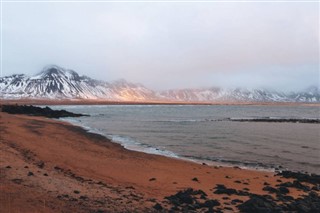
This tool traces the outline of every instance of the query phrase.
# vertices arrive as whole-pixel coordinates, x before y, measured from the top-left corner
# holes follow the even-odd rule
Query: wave
[[[240,161],[222,158],[223,157],[197,157],[188,155],[184,155],[180,158],[191,160],[198,163],[205,163],[208,165],[212,165],[212,166],[216,165],[228,167],[238,167],[244,169],[254,170],[265,171],[269,171],[272,172],[280,170],[278,171],[288,170],[288,169],[281,166],[282,165],[271,164],[267,164],[258,162]]]
[[[161,148],[154,147],[150,145],[141,143],[133,138],[128,136],[112,134],[107,134],[102,130],[101,130],[84,125],[80,120],[73,118],[62,118],[58,120],[66,121],[75,125],[79,126],[92,133],[99,134],[107,138],[113,142],[120,144],[126,149],[134,151],[142,152],[150,154],[154,154],[173,158],[177,158],[201,164],[205,163],[212,166],[226,166],[228,167],[237,166],[244,169],[248,169],[268,171],[273,171],[279,167],[275,165],[266,165],[261,163],[249,162],[244,162],[232,160],[228,160],[220,157],[201,157],[185,155],[179,155],[171,151]]]
[[[169,157],[174,158],[179,158],[179,156],[175,153],[161,148],[153,147],[147,144],[143,144],[139,142],[138,142],[132,138],[126,136],[118,135],[114,135],[111,134],[107,135],[107,139],[108,138],[114,142],[121,144],[123,147],[129,150],[137,151],[146,153],[160,155]]]
[[[153,147],[147,144],[144,144],[137,141],[132,138],[127,136],[111,134],[107,134],[102,130],[101,130],[84,125],[80,120],[72,118],[61,118],[63,119],[58,119],[61,120],[66,121],[73,124],[74,125],[79,126],[83,128],[89,132],[101,135],[107,138],[113,142],[121,144],[125,149],[142,152],[152,154],[160,155],[173,158],[180,158],[176,153],[163,149],[164,148]]]
[[[59,120],[66,121],[75,125],[80,126],[89,132],[99,134],[107,138],[116,143],[121,144],[125,148],[129,150],[137,151],[152,154],[160,155],[173,158],[177,158],[185,160],[192,161],[198,163],[205,163],[209,165],[216,166],[226,166],[230,167],[235,166],[245,169],[258,170],[270,171],[281,170],[287,170],[279,165],[261,163],[259,162],[255,162],[236,160],[227,159],[223,157],[218,156],[212,157],[205,157],[189,155],[178,154],[174,152],[167,150],[166,147],[157,147],[142,143],[134,138],[126,135],[111,134],[107,133],[102,129],[93,128],[87,125],[79,119],[75,118],[64,118]],[[208,119],[204,119],[198,120],[194,119],[186,120],[174,120],[160,121],[163,122],[199,122],[208,121]],[[232,118],[235,119],[242,119],[244,120],[249,118]],[[263,117],[266,119],[275,119],[270,117]],[[258,119],[256,118],[250,118],[253,119]],[[160,122],[159,120],[155,122]],[[261,119],[261,117],[258,118]]]

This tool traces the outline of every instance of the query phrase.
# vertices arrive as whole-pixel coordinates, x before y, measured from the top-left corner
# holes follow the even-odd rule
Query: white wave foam
[[[161,155],[174,158],[178,158],[180,157],[176,154],[170,151],[154,147],[149,146],[144,144],[142,144],[136,141],[132,138],[126,136],[116,135],[107,135],[107,137],[113,141],[119,143],[124,146],[125,149],[143,152],[151,154]]]
[[[170,151],[163,149],[155,147],[150,146],[146,144],[142,144],[139,142],[130,137],[126,136],[119,135],[107,134],[101,130],[100,130],[83,125],[80,120],[78,120],[74,118],[63,118],[59,120],[61,120],[66,121],[74,125],[80,126],[89,132],[102,135],[103,136],[107,138],[116,143],[120,144],[125,148],[129,150],[137,151],[152,154],[160,155],[169,157],[174,158],[178,158],[180,157],[176,154]]]

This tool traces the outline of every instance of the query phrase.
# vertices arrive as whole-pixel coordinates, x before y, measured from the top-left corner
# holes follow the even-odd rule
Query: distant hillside
[[[0,98],[7,99],[18,99],[22,98],[39,99],[82,99],[99,100],[122,101],[175,101],[198,102],[223,102],[227,101],[234,102],[314,102],[312,103],[320,102],[320,90],[316,87],[311,87],[305,90],[306,91],[286,93],[261,89],[254,89],[250,90],[241,88],[235,89],[212,88],[202,89],[188,89],[170,90],[159,92],[151,90],[140,84],[131,83],[124,80],[117,81],[112,83],[96,80],[86,76],[81,76],[73,70],[69,70],[56,66],[47,66],[37,75],[30,77],[23,74],[13,75],[0,78]]]

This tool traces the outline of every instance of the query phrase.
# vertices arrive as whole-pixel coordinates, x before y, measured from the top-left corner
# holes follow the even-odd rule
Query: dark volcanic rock
[[[200,205],[203,207],[212,208],[216,206],[220,206],[220,203],[216,200],[209,200],[205,201],[206,202]]]
[[[242,204],[241,203],[238,207],[241,212],[256,213],[272,213],[281,212],[281,207],[277,206],[277,204],[273,201],[265,198],[265,197],[257,195],[254,195],[248,200]]]
[[[212,193],[217,194],[225,194],[229,195],[238,194],[238,191],[234,189],[228,188],[227,189],[224,185],[218,184],[217,185],[215,188],[216,190]]]
[[[313,186],[312,189],[314,191],[320,191],[320,184],[316,186]]]
[[[43,108],[39,107],[22,105],[2,105],[2,111],[11,114],[23,114],[35,116],[42,116],[50,118],[72,117],[88,116],[87,115],[79,114],[72,113],[65,110],[52,110],[51,108],[47,107]]]
[[[243,118],[239,119],[228,118],[227,120],[231,121],[242,122],[268,122],[285,123],[310,123],[319,124],[320,122],[320,120],[318,119],[307,119],[291,118],[287,119],[275,118],[276,119],[270,118],[259,118],[241,119]]]
[[[231,202],[231,204],[235,205],[235,204],[239,203],[243,203],[243,201],[238,199],[233,199]]]
[[[284,212],[297,212],[301,213],[314,212],[319,212],[320,206],[320,199],[319,195],[315,192],[309,192],[309,194],[299,198],[295,199],[293,197],[281,194],[281,191],[285,192],[287,190],[283,189],[278,188],[279,192],[277,193],[277,201],[270,195],[262,195],[251,194],[249,200],[237,206],[241,212],[250,212],[254,213],[255,212],[259,213],[259,212],[263,213]],[[278,202],[278,204],[275,202],[276,201]]]
[[[265,191],[267,191],[271,193],[276,193],[279,191],[277,189],[270,186],[266,186],[262,189]]]
[[[278,190],[281,194],[285,194],[289,193],[289,191],[286,187],[282,186],[281,185],[278,189]]]
[[[314,192],[310,192],[310,193],[302,198],[299,198],[286,205],[284,208],[285,211],[292,212],[302,212],[300,213],[315,212],[313,213],[319,212],[320,206],[320,198],[318,194]]]
[[[282,199],[285,201],[291,201],[295,199],[291,196],[282,196]]]
[[[194,190],[190,188],[184,191],[180,191],[173,195],[166,197],[165,198],[171,202],[171,203],[175,205],[188,204],[193,204],[194,202],[194,200],[192,196],[194,194]]]
[[[191,188],[185,189],[187,190],[177,192],[176,194],[166,197],[164,198],[171,202],[169,203],[174,205],[171,210],[175,212],[199,212],[196,210],[202,209],[202,210],[206,209],[208,213],[209,212],[213,212],[213,208],[216,206],[220,206],[220,204],[217,200],[213,200],[207,199],[207,194],[201,190],[195,190]]]
[[[157,210],[162,210],[164,208],[158,203],[157,203],[152,207]]]
[[[283,187],[288,187],[300,189],[306,192],[310,191],[310,187],[305,185],[304,185],[298,181],[296,180],[295,180],[291,183],[292,182],[287,182],[279,184],[278,186]]]
[[[277,174],[278,175],[287,178],[292,178],[297,180],[297,181],[309,183],[314,184],[319,184],[320,182],[320,175],[313,174],[309,174],[298,172],[287,171],[283,171]]]
[[[233,209],[230,207],[224,207],[225,211],[226,210],[232,211]]]

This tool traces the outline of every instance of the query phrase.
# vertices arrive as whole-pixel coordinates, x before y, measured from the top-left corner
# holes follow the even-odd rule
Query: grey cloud
[[[10,3],[4,2],[3,7],[3,74],[22,73],[32,74],[40,70],[44,65],[54,63],[69,68],[98,79],[113,80],[120,78],[142,83],[152,88],[159,89],[190,87],[226,86],[265,87],[273,87],[285,90],[296,89],[319,83],[319,18],[318,3],[173,3]]]

